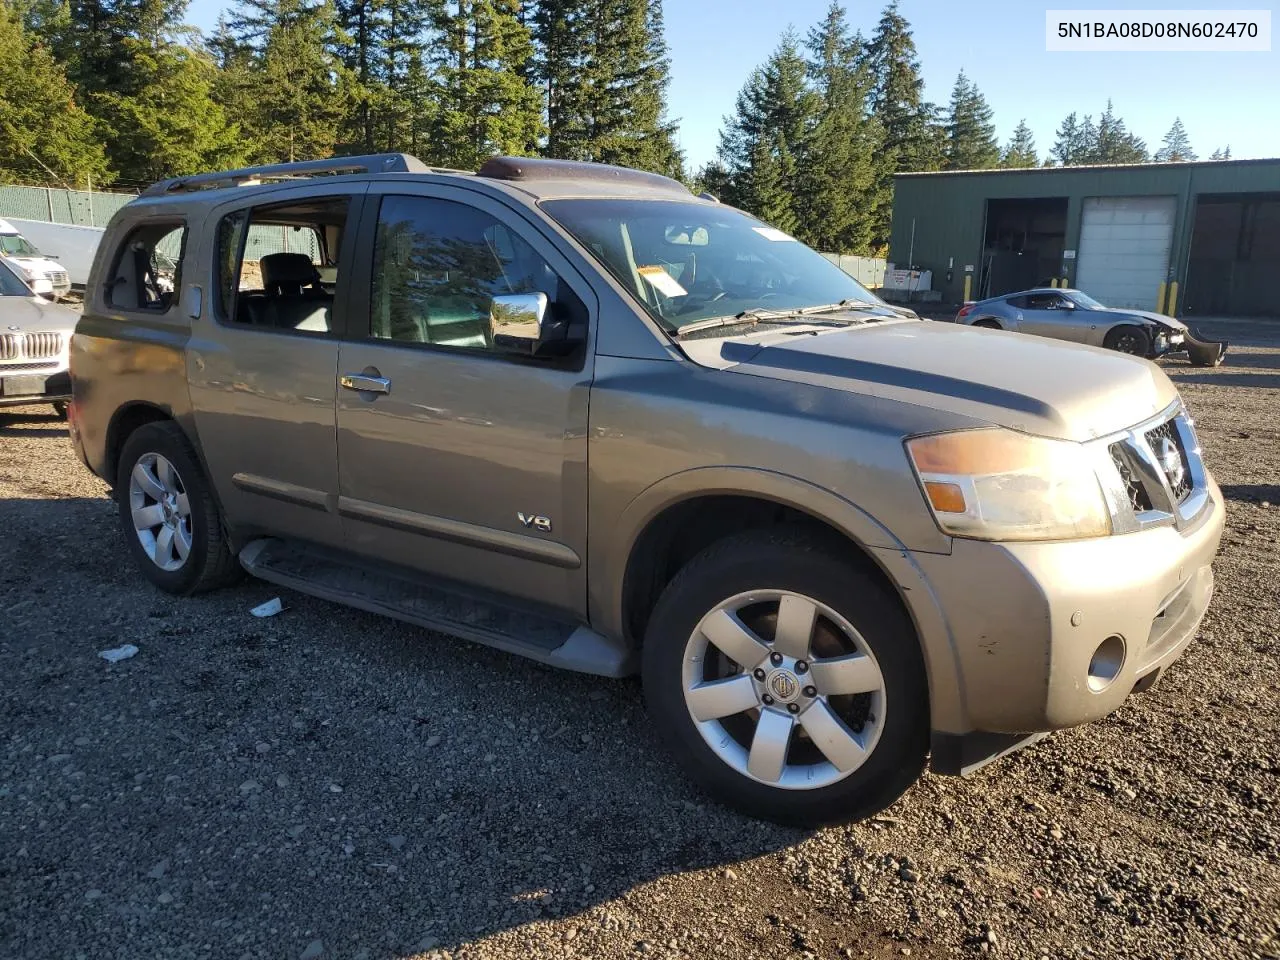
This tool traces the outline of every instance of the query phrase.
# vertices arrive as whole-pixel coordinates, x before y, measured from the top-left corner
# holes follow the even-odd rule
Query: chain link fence
[[[0,218],[8,217],[84,226],[105,226],[115,212],[136,197],[130,194],[94,192],[31,186],[8,185],[0,187]]]

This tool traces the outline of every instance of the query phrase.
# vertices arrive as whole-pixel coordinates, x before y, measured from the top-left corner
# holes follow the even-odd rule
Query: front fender
[[[591,590],[591,621],[598,631],[615,636],[625,636],[623,609],[626,572],[633,549],[649,524],[669,507],[698,496],[746,496],[771,501],[797,510],[831,526],[862,548],[893,584],[913,620],[920,641],[928,674],[933,728],[954,731],[966,729],[959,659],[947,623],[933,591],[910,553],[885,526],[855,504],[826,489],[792,476],[749,467],[715,466],[689,469],[655,482],[638,494],[618,516],[605,556],[590,555],[591,582],[608,586],[603,596]]]

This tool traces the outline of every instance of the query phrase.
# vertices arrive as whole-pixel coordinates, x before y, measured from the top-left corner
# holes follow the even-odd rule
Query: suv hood
[[[48,301],[38,296],[24,297],[0,297],[0,335],[12,332],[11,327],[16,327],[17,331],[26,333],[47,332],[61,332],[68,336],[73,332],[79,317],[76,312]]]
[[[44,257],[30,256],[9,256],[8,260],[13,263],[22,265],[26,269],[44,273],[64,270],[60,263]]]
[[[788,335],[785,331],[762,338],[721,340],[717,366],[728,371],[810,384],[942,410],[1037,435],[1082,442],[1125,429],[1166,409],[1179,396],[1169,378],[1154,363],[1115,352],[1013,333],[927,321],[893,320],[817,334]]]

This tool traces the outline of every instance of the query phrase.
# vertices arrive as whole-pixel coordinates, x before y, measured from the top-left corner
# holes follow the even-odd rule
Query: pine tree
[[[1149,156],[1145,143],[1127,130],[1123,120],[1115,115],[1112,101],[1108,100],[1106,109],[1100,118],[1097,129],[1096,145],[1089,162],[1109,164],[1135,164],[1148,162]]]
[[[1039,166],[1039,159],[1032,131],[1024,119],[1019,121],[1012,138],[1004,150],[999,165],[1005,168],[1025,168]]]
[[[1180,118],[1175,118],[1174,123],[1164,138],[1162,147],[1155,153],[1154,158],[1155,162],[1172,162],[1195,161],[1197,157],[1193,150],[1188,136]]]
[[[726,119],[718,150],[719,161],[728,174],[723,199],[746,209],[786,230],[798,223],[796,170],[810,148],[810,137],[820,109],[820,100],[806,82],[807,66],[794,31],[787,30],[770,58],[753,72],[738,95],[734,115]]]
[[[585,121],[586,109],[580,68],[584,60],[586,20],[588,11],[583,0],[537,0],[531,19],[533,36],[537,49],[532,68],[543,95],[547,116],[547,135],[545,153],[554,158],[577,158],[585,138]]]
[[[1081,139],[1082,133],[1077,113],[1072,112],[1063,120],[1055,134],[1056,138],[1053,146],[1050,150],[1049,159],[1060,166],[1071,166],[1081,162],[1080,158],[1082,151]]]
[[[95,121],[75,100],[73,89],[60,63],[41,45],[28,36],[15,12],[6,3],[0,3],[0,177],[25,182],[80,186],[90,179],[97,185],[109,180],[109,170]]]
[[[124,47],[130,63],[128,90],[101,94],[101,111],[112,131],[108,147],[111,164],[134,180],[153,181],[173,176],[240,165],[246,157],[237,124],[229,123],[224,109],[213,97],[217,69],[207,55],[176,44],[129,39]]]
[[[1228,144],[1225,149],[1221,148],[1216,149],[1210,157],[1210,160],[1219,161],[1231,160],[1231,149]]]
[[[527,155],[534,153],[544,132],[540,92],[525,76],[534,49],[529,32],[518,16],[520,0],[462,0],[436,13],[436,26],[442,36],[434,63],[439,75],[439,111],[435,120],[436,150],[424,151],[433,161],[470,170],[496,154]]]
[[[947,121],[946,169],[958,170],[994,168],[1000,161],[1000,152],[992,119],[992,110],[976,86],[961,70],[953,89]]]
[[[809,74],[820,103],[805,158],[797,173],[797,209],[802,213],[797,235],[809,245],[828,252],[863,253],[870,251],[872,221],[869,201],[875,179],[874,158],[880,143],[880,130],[865,108],[871,87],[871,76],[861,56],[865,43],[862,37],[851,32],[843,6],[832,1],[824,20],[808,34]]]
[[[883,12],[865,55],[875,82],[871,97],[873,115],[884,135],[878,156],[876,184],[872,194],[873,220],[872,244],[879,248],[887,243],[891,217],[893,176],[897,173],[940,169],[945,152],[944,133],[938,122],[936,108],[922,101],[923,81],[909,22],[898,12],[898,0],[892,0]]]
[[[220,83],[226,111],[244,130],[250,159],[264,163],[331,157],[342,138],[354,99],[352,76],[334,52],[338,39],[335,8],[330,0],[314,3],[303,0],[241,0],[216,47],[226,75]]]

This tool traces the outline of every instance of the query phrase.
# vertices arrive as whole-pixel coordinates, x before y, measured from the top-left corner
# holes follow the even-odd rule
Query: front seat
[[[312,332],[329,332],[332,298],[320,285],[321,278],[318,269],[307,254],[283,252],[262,257],[260,265],[266,297],[265,304],[269,325]]]

